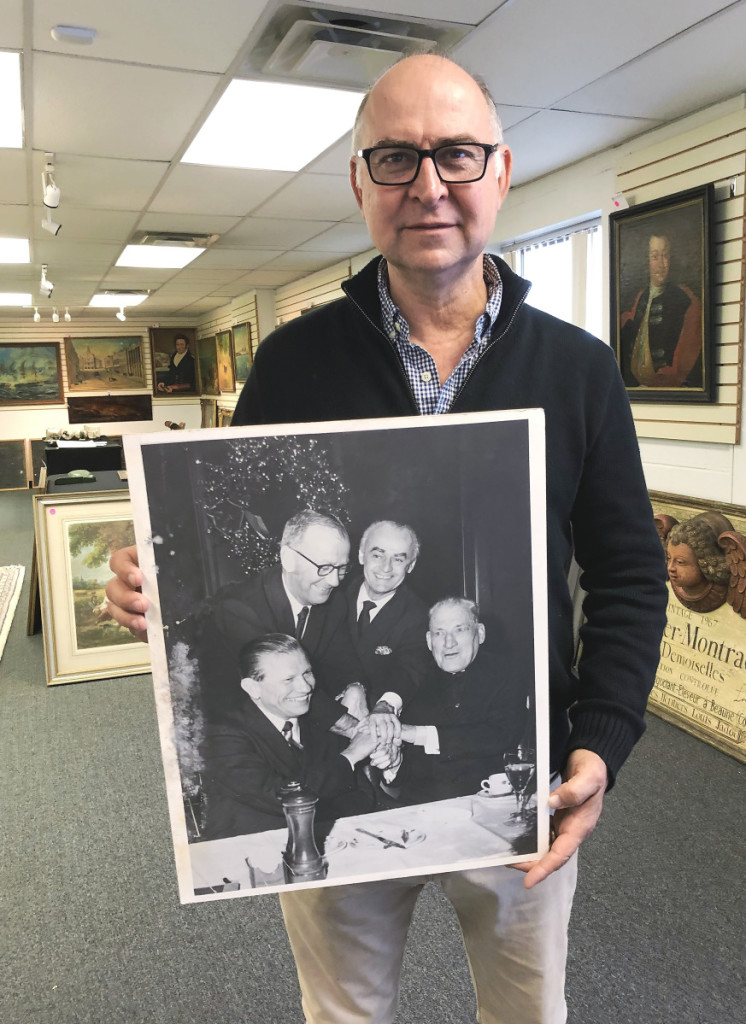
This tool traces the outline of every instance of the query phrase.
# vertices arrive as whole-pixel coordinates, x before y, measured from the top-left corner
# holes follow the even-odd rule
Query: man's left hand
[[[401,724],[396,714],[378,710],[374,709],[366,720],[366,724],[373,735],[377,738],[379,745],[388,746],[392,744],[399,746],[401,742]]]
[[[594,829],[601,812],[608,779],[606,765],[598,755],[589,750],[577,749],[569,755],[563,775],[564,781],[549,797],[549,804],[555,811],[552,821],[555,837],[548,852],[536,863],[514,865],[519,869],[526,872],[525,887],[532,888],[565,864]]]

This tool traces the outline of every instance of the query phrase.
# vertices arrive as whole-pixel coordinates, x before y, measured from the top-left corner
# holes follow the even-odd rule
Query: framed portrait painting
[[[253,359],[251,341],[251,326],[249,322],[245,322],[233,326],[233,337],[236,377],[236,384],[246,382]]]
[[[138,336],[106,338],[102,337],[80,338],[65,338],[65,352],[68,375],[68,389],[72,392],[107,392],[115,390],[141,390],[147,387],[142,339]]]
[[[58,344],[29,343],[0,343],[0,406],[11,406],[61,403],[63,399],[61,371],[60,348]]]
[[[217,332],[216,340],[218,364],[218,380],[221,393],[236,391],[236,381],[233,356],[233,336],[231,330]]]
[[[148,629],[181,900],[191,902],[279,891],[290,885],[327,885],[536,859],[547,848],[549,783],[543,415],[533,411],[452,415],[430,423],[418,418],[185,432],[131,436],[124,438],[137,541],[149,604]],[[384,693],[409,688],[402,712],[403,753],[387,770],[371,761],[377,740],[340,738],[328,731],[345,711],[362,720]],[[451,734],[462,755],[430,760],[415,738],[438,715],[441,748]],[[357,606],[363,587],[391,597],[375,616]],[[392,569],[378,569],[379,552],[392,546]],[[368,767],[391,771],[384,788]],[[423,453],[438,451],[438,474]]]
[[[130,502],[118,492],[88,492],[84,494],[34,495],[35,533],[47,683],[51,685],[150,672],[150,658],[147,645],[133,639],[129,631],[118,625],[107,612],[104,587],[112,575],[108,563],[112,553],[134,540]]]
[[[610,280],[611,339],[631,402],[714,402],[716,385],[712,352],[712,245],[711,228],[714,187],[710,184],[610,214]]]
[[[159,397],[170,397],[179,398],[186,395],[194,395],[198,394],[197,383],[196,329],[191,327],[185,328],[150,328],[149,332],[153,371],[153,394]]]
[[[218,361],[216,343],[215,335],[198,340],[198,366],[200,389],[202,395],[220,395],[218,372]]]

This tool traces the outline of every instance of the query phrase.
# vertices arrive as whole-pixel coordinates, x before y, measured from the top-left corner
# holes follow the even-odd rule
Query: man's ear
[[[411,561],[406,570],[407,574],[411,573],[414,568],[416,564],[417,559],[416,558]]]
[[[280,549],[280,560],[283,571],[292,571],[294,564],[294,552],[287,546],[283,545]]]
[[[484,642],[486,634],[485,628],[482,623],[477,623],[477,631],[478,641],[480,645]]]
[[[426,643],[428,648],[432,653],[432,645],[431,632],[428,630],[426,633]]]
[[[245,677],[241,679],[241,688],[248,694],[251,699],[255,701],[259,700],[261,687],[259,681],[252,677]]]
[[[362,191],[359,185],[358,178],[358,162],[359,158],[353,156],[350,160],[350,181],[351,187],[356,199],[358,206],[362,211]]]
[[[512,169],[512,153],[508,146],[501,144],[497,155],[500,163],[500,167],[498,175],[499,186],[500,204],[501,206],[507,194],[510,186]]]

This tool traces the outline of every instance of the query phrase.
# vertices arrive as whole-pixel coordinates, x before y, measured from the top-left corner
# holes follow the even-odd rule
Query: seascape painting
[[[60,403],[62,399],[60,364],[60,350],[58,344],[30,344],[0,343],[0,405],[41,404]]]
[[[236,377],[236,383],[242,383],[248,378],[249,370],[252,363],[251,332],[251,327],[249,322],[233,325],[234,352]]]
[[[70,391],[104,391],[145,389],[146,383],[142,338],[138,337],[121,337],[117,338],[65,338],[65,349],[68,373],[68,386]]]

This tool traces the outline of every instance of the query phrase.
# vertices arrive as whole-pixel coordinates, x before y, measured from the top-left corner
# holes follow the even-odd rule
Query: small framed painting
[[[233,358],[233,338],[231,330],[219,331],[216,337],[218,365],[218,378],[220,392],[233,392],[236,388],[236,382]]]
[[[58,344],[9,343],[0,343],[0,406],[13,406],[62,403],[62,398],[60,348]]]
[[[147,644],[134,640],[129,631],[118,625],[108,613],[104,587],[112,575],[108,565],[112,552],[134,542],[130,501],[118,492],[88,492],[84,494],[34,495],[35,531],[47,681],[50,685],[150,672],[150,658]]]
[[[215,336],[198,339],[198,366],[200,386],[200,390],[203,395],[216,395],[220,394],[216,340]]]
[[[253,359],[251,337],[251,326],[249,322],[245,322],[233,326],[233,337],[236,377],[236,383],[243,383],[247,379]]]

